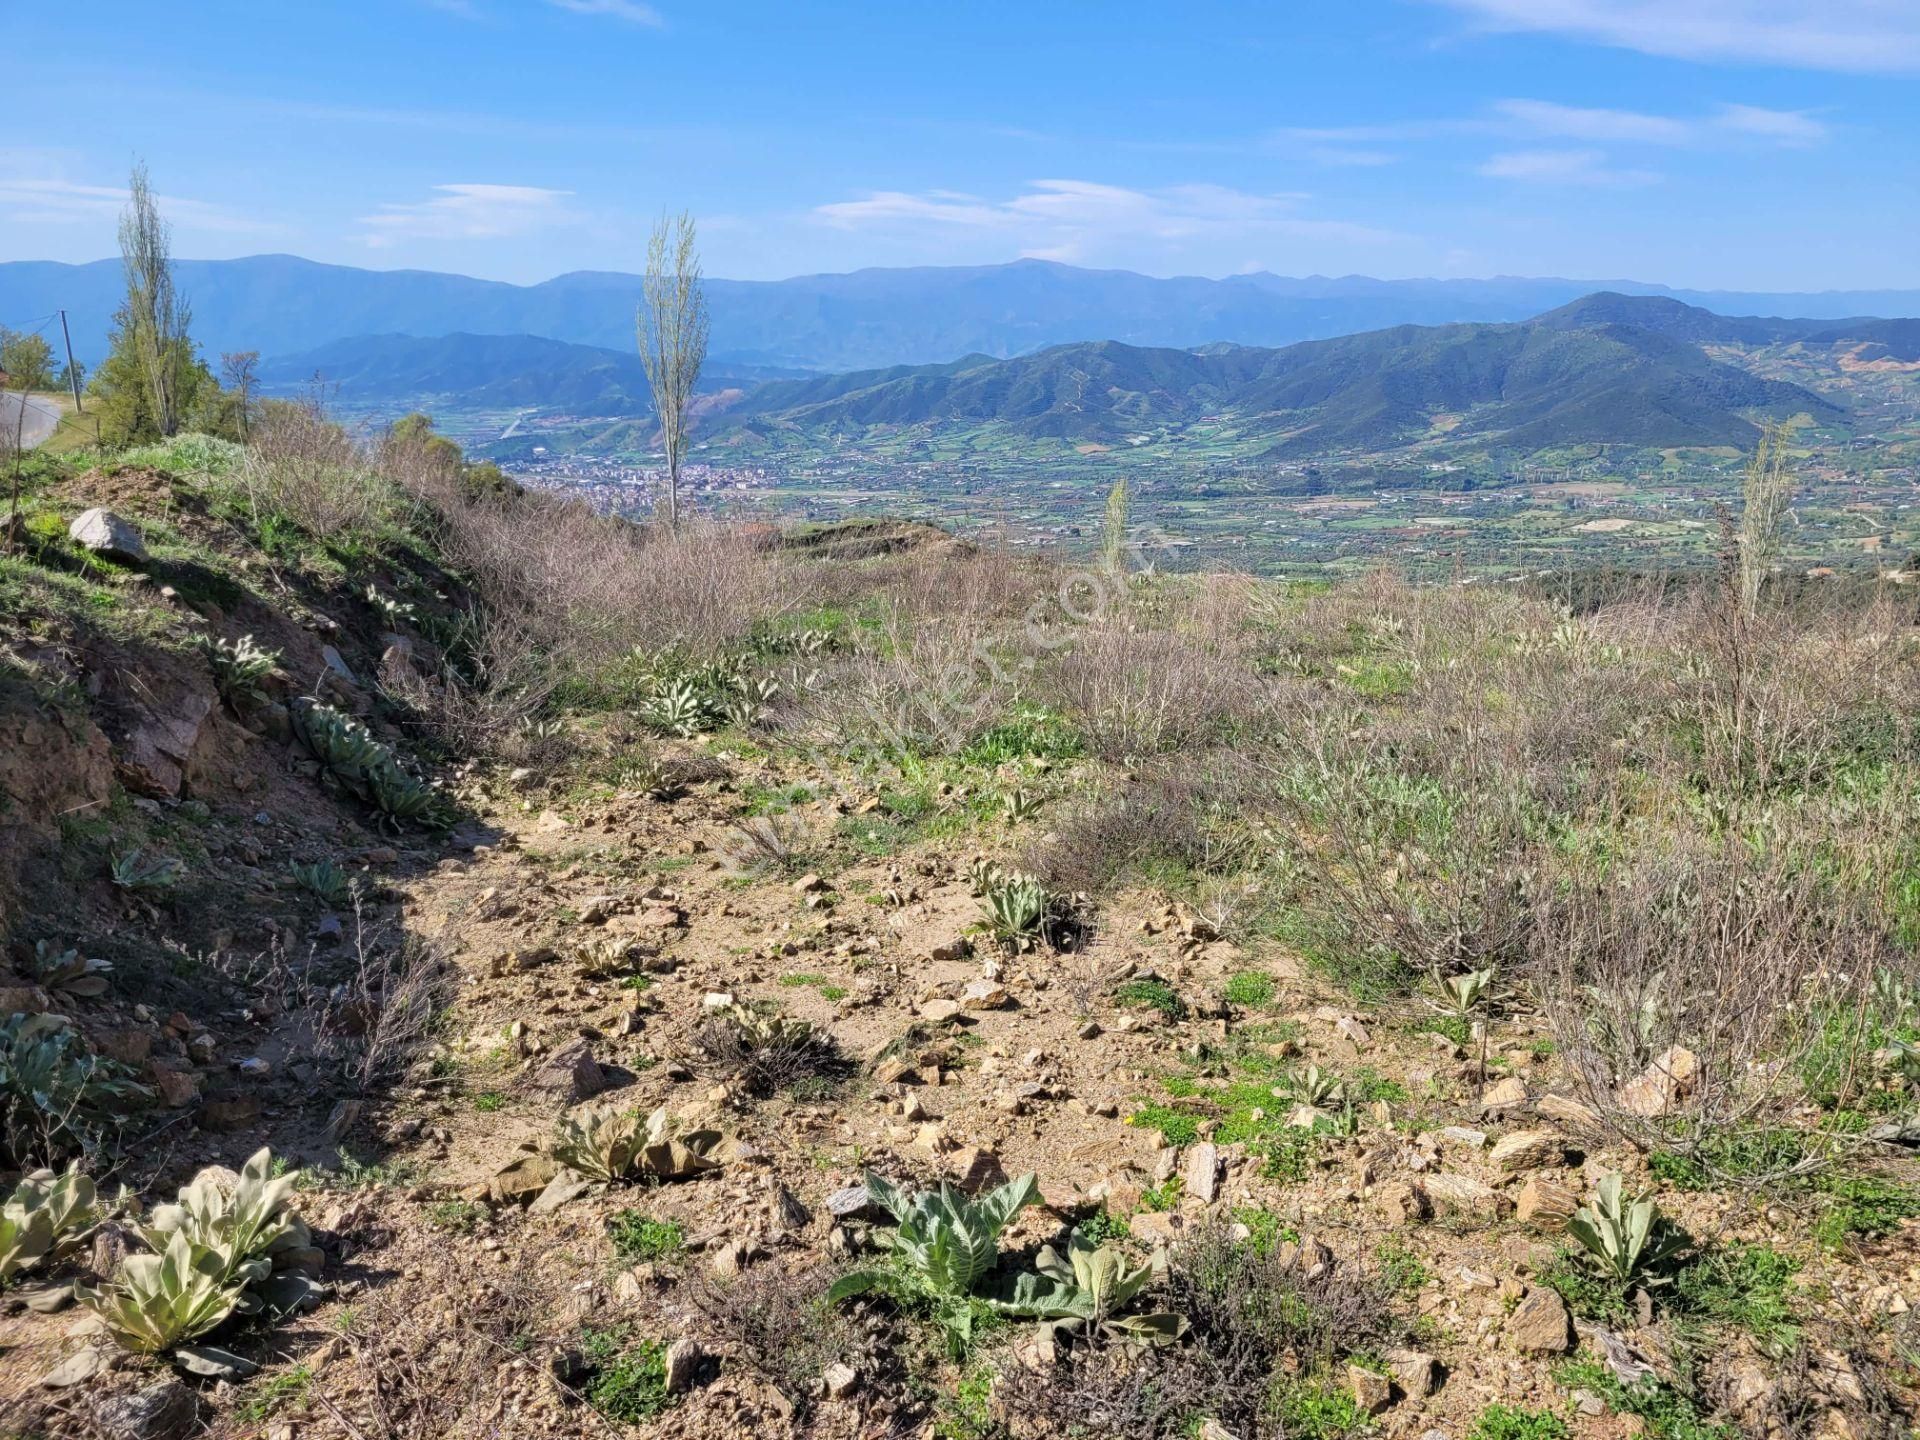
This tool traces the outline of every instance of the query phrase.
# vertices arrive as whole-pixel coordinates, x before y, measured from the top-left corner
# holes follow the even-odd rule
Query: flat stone
[[[1345,1370],[1348,1388],[1358,1408],[1366,1415],[1377,1415],[1389,1407],[1392,1401],[1392,1383],[1387,1377],[1365,1367],[1350,1363]]]
[[[1184,1183],[1185,1194],[1204,1204],[1213,1204],[1219,1195],[1222,1166],[1222,1157],[1217,1146],[1206,1141],[1191,1147],[1188,1152]]]
[[[1423,1178],[1422,1187],[1437,1207],[1452,1212],[1478,1215],[1488,1223],[1498,1221],[1512,1202],[1491,1186],[1477,1178],[1455,1173],[1441,1172]]]
[[[1011,1001],[1010,993],[997,981],[983,978],[969,982],[962,994],[962,1003],[965,1009],[975,1011],[997,1010],[1006,1007]]]
[[[706,1355],[699,1342],[691,1337],[682,1336],[669,1347],[665,1357],[665,1386],[668,1394],[681,1394],[691,1389]]]
[[[1534,1286],[1508,1318],[1506,1329],[1507,1336],[1515,1349],[1525,1354],[1561,1354],[1571,1346],[1571,1326],[1567,1309],[1559,1294],[1544,1286]]]
[[[1521,1222],[1532,1225],[1541,1230],[1562,1231],[1578,1206],[1578,1197],[1570,1187],[1548,1176],[1532,1175],[1524,1183],[1516,1199],[1515,1218]]]
[[[826,1368],[821,1376],[829,1398],[841,1399],[855,1392],[860,1387],[861,1377],[859,1370],[842,1362],[835,1362]]]
[[[927,1001],[918,1006],[917,1012],[921,1018],[934,1023],[942,1023],[950,1021],[960,1015],[962,1008],[959,1003],[950,999],[939,998]]]
[[[1426,1399],[1433,1394],[1439,1383],[1440,1367],[1435,1357],[1429,1353],[1407,1349],[1387,1352],[1387,1358],[1396,1382],[1409,1398],[1417,1401]]]
[[[1479,1101],[1482,1113],[1512,1108],[1525,1103],[1528,1093],[1524,1082],[1519,1076],[1509,1076],[1500,1080],[1486,1090]]]
[[[1528,1170],[1560,1166],[1566,1161],[1566,1146],[1563,1138],[1554,1133],[1541,1131],[1520,1131],[1503,1137],[1495,1143],[1489,1157],[1498,1170],[1510,1174]]]
[[[190,1388],[176,1380],[168,1379],[132,1392],[123,1392],[103,1399],[94,1406],[94,1418],[103,1433],[115,1440],[180,1440],[194,1428],[200,1406],[199,1398]]]
[[[1655,1058],[1641,1074],[1621,1088],[1618,1099],[1621,1108],[1635,1115],[1652,1118],[1668,1114],[1693,1090],[1699,1076],[1699,1060],[1693,1051],[1675,1045]]]
[[[69,538],[92,553],[126,564],[142,564],[149,558],[141,534],[130,521],[105,508],[97,507],[84,511],[69,526]]]
[[[532,1088],[565,1104],[578,1103],[606,1089],[607,1082],[586,1041],[580,1040],[558,1049],[543,1060],[530,1079]]]

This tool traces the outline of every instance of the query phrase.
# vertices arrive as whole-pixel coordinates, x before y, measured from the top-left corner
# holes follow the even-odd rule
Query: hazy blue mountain
[[[938,362],[977,353],[1005,358],[1064,343],[1106,338],[1140,346],[1187,348],[1220,342],[1270,347],[1404,324],[1517,321],[1600,290],[1664,295],[1727,315],[1782,314],[1819,318],[1920,313],[1920,292],[1842,292],[1776,295],[1678,291],[1633,282],[1550,279],[1403,280],[1245,275],[1223,279],[1167,278],[1024,261],[998,266],[877,269],[766,282],[709,281],[714,359],[815,371],[841,371]],[[256,349],[271,357],[295,356],[348,337],[399,334],[434,337],[455,333],[534,336],[621,351],[631,350],[640,283],[636,275],[581,271],[527,287],[424,271],[372,271],[270,254],[228,261],[179,261],[178,284],[193,303],[196,335],[209,357],[230,349]],[[99,358],[122,284],[117,260],[75,265],[29,261],[0,263],[0,318],[12,323],[67,308],[78,354],[89,363]]]
[[[1572,442],[1659,446],[1749,445],[1756,431],[1747,414],[1808,412],[1825,421],[1841,418],[1840,407],[1798,385],[1758,377],[1708,355],[1695,336],[1719,318],[1663,300],[1601,296],[1593,306],[1560,308],[1530,322],[1397,327],[1281,348],[1211,345],[1201,350],[1137,347],[1110,341],[1061,346],[1006,360],[975,358],[943,366],[771,383],[752,391],[723,418],[764,435],[851,436],[879,427],[996,425],[1028,437],[1111,443],[1141,432],[1220,414],[1246,435],[1272,431],[1275,455],[1384,448],[1421,439],[1445,416],[1450,437],[1531,450]]]
[[[651,411],[650,389],[637,350],[619,351],[526,335],[482,335],[457,333],[432,338],[393,334],[350,337],[292,356],[264,362],[258,375],[264,391],[281,394],[303,391],[318,380],[330,394],[349,404],[407,408],[449,400],[473,408],[536,407],[546,411],[585,416],[643,415]],[[702,373],[700,390],[711,393],[754,386],[796,372],[715,362]]]

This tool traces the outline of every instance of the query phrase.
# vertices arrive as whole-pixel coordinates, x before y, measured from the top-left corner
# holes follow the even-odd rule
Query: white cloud
[[[1791,67],[1859,72],[1920,71],[1920,9],[1908,0],[1435,0],[1495,30],[1554,33],[1661,56],[1699,60],[1758,62]]]
[[[1657,173],[1645,170],[1611,168],[1604,152],[1596,149],[1532,149],[1495,154],[1479,167],[1479,173],[1485,177],[1532,184],[1620,188],[1634,187],[1657,183],[1661,178]]]
[[[79,182],[66,177],[63,167],[39,163],[35,151],[0,151],[0,215],[19,224],[114,223],[129,199],[126,187]],[[174,195],[161,194],[154,197],[164,218],[184,232],[267,233],[280,228],[260,219],[240,215],[218,205]]]
[[[487,239],[521,235],[575,221],[579,217],[564,204],[572,192],[535,187],[486,184],[449,184],[434,186],[434,198],[411,204],[385,204],[374,214],[361,217],[367,245],[384,249],[405,239]]]
[[[1694,124],[1671,117],[1619,110],[1575,107],[1546,101],[1513,99],[1499,102],[1494,108],[1530,136],[1605,142],[1626,142],[1668,145],[1688,144],[1697,134]]]
[[[1692,146],[1712,143],[1731,135],[1757,138],[1785,145],[1804,146],[1828,138],[1828,126],[1804,112],[1775,110],[1740,104],[1724,104],[1708,117],[1685,118],[1618,110],[1581,108],[1538,100],[1512,99],[1499,102],[1494,109],[1514,122],[1519,131],[1534,137],[1671,146]]]
[[[1211,184],[1187,184],[1145,191],[1074,179],[1047,179],[1030,182],[1023,192],[1001,200],[946,190],[919,192],[879,191],[859,199],[819,205],[812,213],[818,221],[844,230],[929,229],[989,231],[1004,235],[1024,255],[1034,258],[1077,259],[1113,243],[1149,241],[1178,248],[1189,242],[1211,242],[1266,237],[1328,240],[1363,245],[1402,238],[1370,226],[1301,216],[1297,208],[1309,197],[1295,192],[1254,193]]]
[[[1715,122],[1722,130],[1770,139],[1785,145],[1810,145],[1825,140],[1831,134],[1828,126],[1804,112],[1775,110],[1740,104],[1726,104],[1721,106]]]
[[[576,14],[612,17],[632,24],[653,28],[664,27],[664,19],[654,7],[639,0],[548,0],[549,4]]]

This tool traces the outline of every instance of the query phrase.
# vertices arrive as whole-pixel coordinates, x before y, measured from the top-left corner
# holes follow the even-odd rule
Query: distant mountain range
[[[618,351],[532,336],[458,333],[428,338],[391,334],[346,338],[297,355],[264,361],[258,375],[266,392],[297,393],[319,382],[327,393],[358,405],[432,409],[444,402],[472,409],[537,408],[590,416],[639,416],[652,412],[649,384],[637,350]],[[805,372],[713,362],[702,371],[700,391],[720,395]]]
[[[1556,279],[1380,280],[1359,276],[1290,278],[1261,273],[1224,278],[1157,278],[1032,261],[995,266],[883,269],[764,282],[709,280],[715,362],[821,372],[946,362],[969,353],[1007,359],[1065,343],[1107,339],[1137,346],[1186,348],[1220,342],[1271,347],[1400,325],[1519,321],[1602,288],[1632,295],[1658,295],[1723,314],[1825,317],[1920,314],[1920,291],[1777,294],[1683,291],[1634,282]],[[193,304],[195,334],[206,353],[255,348],[276,361],[357,336],[528,336],[631,353],[640,282],[635,275],[581,271],[528,287],[424,271],[373,271],[271,254],[234,260],[177,262],[178,285]],[[98,360],[123,284],[118,260],[83,264],[0,262],[0,320],[15,323],[67,309],[77,354],[89,365]]]
[[[1883,330],[1904,346],[1920,338],[1920,323],[1733,320],[1666,299],[1601,293],[1521,323],[1404,326],[1278,348],[1215,345],[1196,350],[1138,347],[1107,341],[1061,346],[1003,361],[980,355],[942,365],[773,382],[755,389],[726,411],[723,420],[767,440],[871,434],[876,428],[997,426],[1021,437],[1111,444],[1209,418],[1267,442],[1265,453],[1280,457],[1396,447],[1432,437],[1530,451],[1568,444],[1608,443],[1649,447],[1748,445],[1756,432],[1749,415],[1807,414],[1824,423],[1841,419],[1841,407],[1800,385],[1759,377],[1709,354],[1703,343],[1767,343]]]

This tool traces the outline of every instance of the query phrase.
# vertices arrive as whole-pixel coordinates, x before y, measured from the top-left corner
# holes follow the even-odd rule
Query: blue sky
[[[279,250],[374,268],[421,267],[527,282],[574,269],[637,269],[652,216],[685,206],[699,217],[708,273],[754,279],[873,265],[992,263],[1029,255],[1158,274],[1564,275],[1756,290],[1920,286],[1920,0],[1270,0],[1266,3],[764,3],[760,0],[213,0],[65,5],[0,0],[11,132],[0,136],[0,258],[94,259],[113,253],[113,225],[129,161],[144,157],[175,225],[177,254],[205,258]]]

